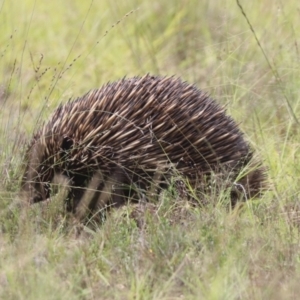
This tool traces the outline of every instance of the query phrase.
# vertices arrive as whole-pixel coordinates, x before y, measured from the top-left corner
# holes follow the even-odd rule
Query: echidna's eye
[[[63,151],[67,151],[70,150],[70,149],[73,145],[73,140],[70,138],[65,136],[63,139],[61,146],[61,148]]]

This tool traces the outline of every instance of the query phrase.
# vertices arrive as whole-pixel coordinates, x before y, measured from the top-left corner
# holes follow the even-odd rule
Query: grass
[[[29,0],[19,1],[0,1],[0,223],[0,298],[5,299],[296,299],[300,291],[299,180],[300,176],[299,87],[300,78],[299,65],[299,6],[293,0],[282,1],[240,1],[249,24],[235,0],[193,1],[144,1],[130,0],[114,2],[105,0],[83,1],[76,0],[54,1]],[[59,211],[54,210],[47,214],[34,209],[27,212],[9,212],[8,207],[17,196],[21,174],[23,150],[34,129],[46,119],[57,105],[105,83],[126,76],[148,74],[178,75],[207,92],[227,107],[227,111],[239,123],[247,138],[269,170],[269,179],[272,189],[261,199],[250,201],[230,211],[223,203],[224,197],[211,197],[211,204],[203,207],[193,208],[184,203],[176,207],[174,199],[166,194],[156,215],[145,212],[145,226],[138,228],[130,216],[132,207],[128,206],[113,212],[102,225],[94,230],[82,229],[80,236]]]

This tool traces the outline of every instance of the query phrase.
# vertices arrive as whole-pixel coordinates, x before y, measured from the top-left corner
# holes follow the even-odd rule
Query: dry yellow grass
[[[0,209],[0,298],[7,299],[296,299],[299,292],[300,267],[299,262],[299,180],[300,176],[299,133],[299,44],[300,32],[299,4],[295,1],[240,1],[260,44],[261,48],[235,0],[193,1],[107,1],[97,0],[85,2],[77,0],[54,1],[12,0],[0,2]],[[34,210],[21,214],[8,211],[8,206],[16,197],[22,166],[22,155],[25,144],[38,124],[47,118],[55,106],[102,84],[125,76],[142,75],[148,72],[161,75],[178,75],[202,88],[227,107],[228,112],[238,121],[247,138],[269,169],[269,178],[272,188],[262,199],[249,202],[229,212],[220,199],[212,199],[212,205],[200,208],[183,207],[179,210],[174,208],[174,201],[167,194],[156,215],[150,214],[145,217],[145,226],[141,230],[130,217],[131,207],[113,212],[96,231],[85,229],[79,237],[59,211],[54,210],[45,215]],[[186,217],[176,219],[178,211]]]

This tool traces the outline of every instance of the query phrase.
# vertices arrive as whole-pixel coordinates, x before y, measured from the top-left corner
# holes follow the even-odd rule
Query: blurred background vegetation
[[[18,218],[1,217],[0,250],[0,294],[7,299],[58,299],[67,297],[74,299],[251,299],[257,298],[292,299],[299,293],[299,185],[299,142],[299,81],[300,4],[296,1],[266,0],[240,1],[249,23],[235,0],[198,1],[194,0],[125,0],[121,1],[41,0],[1,0],[0,5],[0,207],[3,213],[18,191],[23,151],[34,130],[45,120],[59,103],[78,96],[109,81],[147,73],[179,76],[208,93],[227,108],[228,113],[238,122],[245,135],[269,170],[269,179],[272,189],[261,199],[247,204],[238,212],[229,212],[222,206],[204,208],[193,212],[184,224],[172,224],[162,215],[161,222],[149,221],[150,231],[141,233],[130,221],[114,217],[89,238],[79,240],[51,227],[51,219],[43,222],[42,228],[35,226],[33,217],[20,225]]]

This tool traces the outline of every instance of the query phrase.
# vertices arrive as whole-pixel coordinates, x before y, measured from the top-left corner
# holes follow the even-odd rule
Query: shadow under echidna
[[[253,153],[236,124],[215,101],[194,86],[174,77],[158,77],[148,75],[121,80],[107,84],[99,89],[91,91],[82,97],[59,106],[46,124],[41,127],[33,137],[26,154],[26,167],[22,182],[22,198],[31,204],[50,199],[53,189],[55,178],[59,178],[67,185],[66,208],[81,220],[112,206],[118,207],[131,199],[140,200],[159,193],[161,189],[166,188],[174,178],[184,184],[187,191],[191,186],[197,196],[207,190],[211,183],[212,173],[229,183],[231,199],[233,204],[239,199],[248,199],[260,195],[264,189],[265,172],[260,163],[254,160]]]

